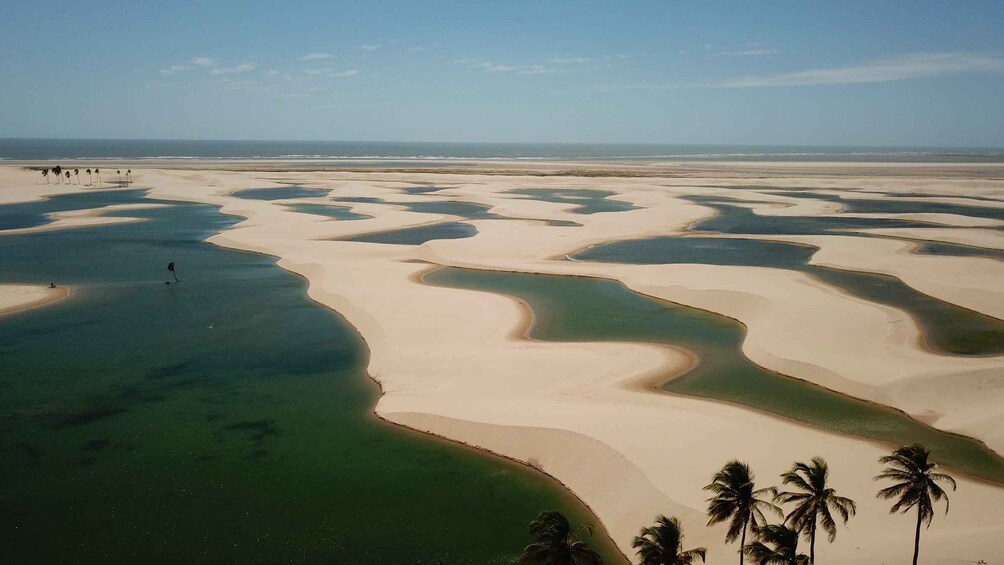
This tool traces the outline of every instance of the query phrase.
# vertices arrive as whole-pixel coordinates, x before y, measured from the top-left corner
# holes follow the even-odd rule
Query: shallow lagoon
[[[246,189],[233,192],[231,196],[247,199],[272,201],[273,200],[302,198],[317,197],[324,197],[328,195],[329,190],[291,186],[287,187],[266,188],[252,189]]]
[[[303,203],[286,205],[293,211],[296,212],[323,216],[339,220],[359,220],[373,218],[371,216],[354,212],[350,207],[321,204]]]
[[[586,509],[550,480],[522,466],[382,423],[370,413],[380,392],[365,374],[366,346],[342,318],[306,298],[304,280],[277,268],[273,258],[227,250],[204,243],[205,237],[238,221],[208,206],[178,204],[169,208],[129,212],[152,219],[142,223],[0,238],[1,282],[54,282],[75,287],[74,298],[37,310],[0,318],[0,502],[0,561],[10,563],[34,561],[123,562],[296,562],[391,563],[406,554],[412,563],[510,563],[526,542],[526,525],[542,509],[558,508],[579,520],[588,520]],[[175,260],[182,283],[167,285],[166,262]],[[614,560],[608,541],[603,552]]]
[[[620,241],[591,247],[572,256],[577,260],[637,264],[705,264],[783,268],[805,272],[863,299],[901,309],[909,313],[924,330],[927,342],[932,348],[948,353],[962,355],[986,355],[1004,353],[1004,321],[937,299],[916,290],[896,278],[889,276],[810,265],[809,261],[818,248],[783,242],[748,239],[704,237],[661,237],[646,239]]]
[[[744,330],[739,323],[725,317],[634,293],[618,282],[580,277],[539,275],[453,268],[443,268],[426,274],[423,280],[432,285],[478,290],[515,296],[527,302],[535,313],[532,337],[550,341],[633,341],[669,344],[685,348],[699,355],[701,362],[693,371],[664,385],[665,391],[735,403],[815,426],[896,446],[918,442],[924,443],[935,453],[939,462],[981,478],[1004,484],[1004,459],[974,440],[936,430],[892,409],[834,393],[820,387],[766,370],[750,362],[740,351]]]
[[[50,223],[52,221],[47,215],[51,213],[96,208],[112,205],[146,203],[150,201],[144,201],[145,190],[112,190],[88,189],[87,192],[60,196],[50,199],[0,206],[0,230],[9,230],[35,227]]]
[[[456,239],[472,237],[477,234],[477,229],[472,225],[460,222],[444,222],[438,224],[393,230],[336,239],[340,241],[346,241],[403,245],[420,245],[429,241],[441,239]]]
[[[591,214],[603,212],[614,212],[631,210],[637,208],[632,203],[608,198],[616,193],[610,191],[591,189],[564,190],[558,189],[515,189],[507,192],[535,200],[576,205],[569,212],[579,214]]]

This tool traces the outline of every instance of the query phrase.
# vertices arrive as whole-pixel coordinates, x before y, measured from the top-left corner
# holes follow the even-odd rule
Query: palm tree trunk
[[[918,507],[918,516],[916,528],[914,550],[913,561],[913,565],[917,565],[918,561],[919,553],[919,546],[922,520],[922,516]]]
[[[814,549],[815,541],[816,528],[816,524],[817,523],[813,522],[810,532],[810,563],[814,565],[815,561],[815,553]]]
[[[743,565],[744,561],[744,556],[745,544],[747,529],[748,521],[744,522],[743,531],[741,539],[740,556],[740,565]]]

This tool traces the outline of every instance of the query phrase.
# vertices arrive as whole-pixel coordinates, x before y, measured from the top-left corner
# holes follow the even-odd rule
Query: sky
[[[612,1],[322,2],[50,1],[0,2],[0,137],[640,143],[1004,147],[1004,4],[1001,0],[822,2]]]

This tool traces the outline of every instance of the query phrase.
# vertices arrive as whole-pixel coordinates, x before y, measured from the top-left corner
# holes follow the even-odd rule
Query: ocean
[[[750,161],[899,162],[1004,163],[1004,148],[886,147],[639,144],[565,144],[519,143],[301,141],[153,140],[79,139],[8,139],[0,139],[0,159],[17,161],[75,159],[105,160],[144,159],[204,159],[319,160],[367,162],[389,160],[412,164],[451,160],[518,160],[541,161],[551,160],[714,161]]]

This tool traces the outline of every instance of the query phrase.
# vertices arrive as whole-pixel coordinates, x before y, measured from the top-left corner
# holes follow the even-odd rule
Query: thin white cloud
[[[171,74],[190,70],[196,67],[210,67],[215,64],[212,59],[205,57],[197,57],[185,64],[175,64],[158,71],[162,74]]]
[[[274,69],[268,69],[264,74],[264,76],[269,76],[267,77],[276,76],[280,74],[278,70]]]
[[[796,72],[739,77],[721,82],[715,86],[730,88],[740,88],[875,83],[959,74],[973,74],[1004,73],[1004,60],[1001,56],[961,52],[945,52],[941,53],[916,53],[876,60],[852,66],[810,69]]]
[[[191,66],[187,65],[172,65],[168,67],[159,71],[162,74],[171,74],[188,70],[192,68]]]
[[[522,65],[499,64],[488,62],[482,62],[469,65],[470,70],[478,70],[487,73],[502,73],[525,74],[543,74],[553,72],[553,69],[540,64]]]
[[[323,52],[311,52],[299,57],[299,60],[304,61],[312,61],[329,59],[333,57],[333,55],[329,53]]]
[[[328,76],[339,78],[349,77],[358,75],[359,71],[355,69],[351,69],[349,70],[341,71],[330,73]]]
[[[381,44],[364,44],[360,46],[360,50],[361,49],[365,51],[374,51],[381,48]]]
[[[252,62],[245,62],[232,67],[215,67],[209,72],[216,75],[241,73],[251,71],[257,68],[257,64]]]
[[[676,84],[646,83],[624,83],[622,84],[615,84],[597,85],[592,88],[592,91],[598,93],[604,93],[624,91],[647,90],[659,91],[672,90],[683,88],[684,85]]]
[[[754,49],[748,49],[736,51],[725,51],[716,53],[717,56],[747,57],[766,56],[779,53],[779,51],[775,49],[768,49],[756,48]]]
[[[593,58],[581,57],[554,57],[550,59],[549,58],[548,63],[555,64],[581,64],[593,62]]]
[[[258,85],[257,81],[253,80],[233,80],[226,78],[220,79],[220,86],[225,89],[232,90],[245,90]]]

